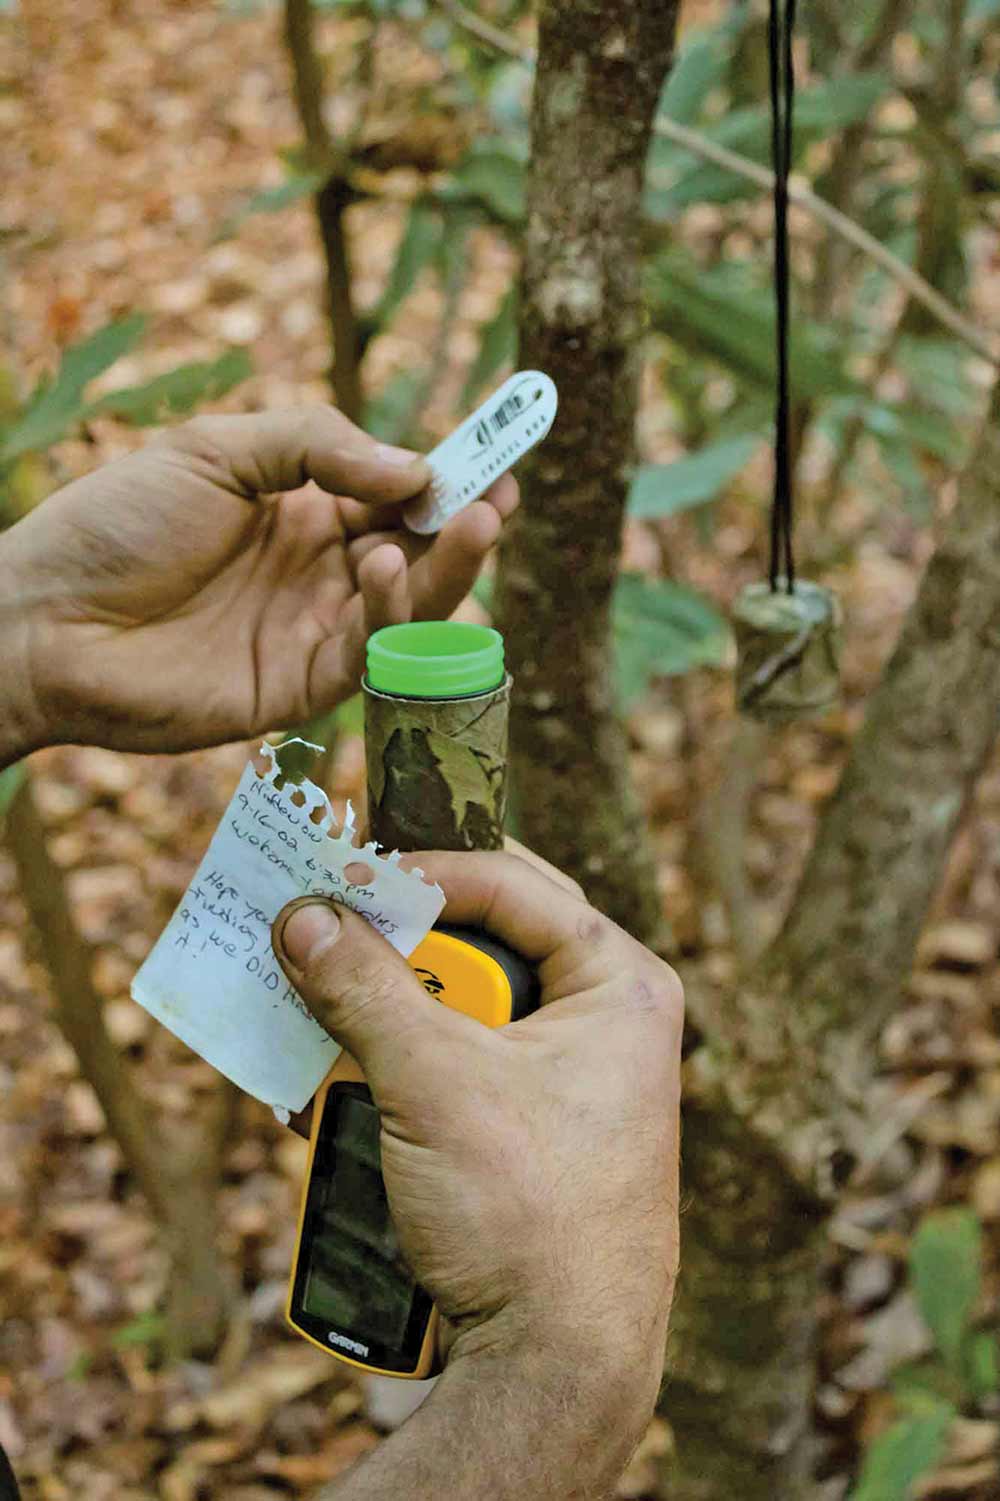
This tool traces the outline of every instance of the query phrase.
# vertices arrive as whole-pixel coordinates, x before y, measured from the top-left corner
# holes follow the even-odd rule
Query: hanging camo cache
[[[840,609],[835,596],[827,589],[808,580],[797,580],[791,593],[782,588],[774,591],[766,580],[746,586],[735,603],[732,620],[737,649],[736,699],[739,711],[750,716],[779,722],[819,714],[836,705],[840,697],[839,658]]]
[[[819,714],[840,700],[839,653],[840,608],[833,592],[814,582],[796,578],[793,548],[793,501],[789,435],[789,291],[787,183],[791,157],[794,80],[792,47],[796,0],[769,0],[769,55],[774,175],[774,217],[777,380],[775,422],[774,491],[772,499],[769,579],[746,586],[737,598],[732,615],[737,648],[736,697],[739,711],[755,718],[779,722]]]

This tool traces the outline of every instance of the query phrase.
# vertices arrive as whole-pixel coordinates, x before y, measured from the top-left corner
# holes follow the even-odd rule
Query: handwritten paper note
[[[325,794],[309,780],[277,786],[279,767],[271,746],[261,747],[268,768],[261,776],[249,762],[205,855],[178,908],[133,981],[132,997],[236,1085],[282,1113],[305,1107],[341,1050],[313,1019],[276,961],[270,941],[270,926],[285,903],[308,892],[330,896],[367,918],[404,957],[424,938],[445,905],[440,888],[399,867],[399,854],[379,857],[373,844],[357,847],[351,810],[340,833],[332,834],[333,814]],[[361,864],[373,874],[364,886],[349,882],[344,867]]]

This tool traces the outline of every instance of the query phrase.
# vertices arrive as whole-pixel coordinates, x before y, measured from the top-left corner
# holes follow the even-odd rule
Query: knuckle
[[[302,414],[303,430],[319,437],[328,437],[331,432],[341,437],[355,427],[339,408],[331,403],[320,403],[306,409]]]
[[[161,446],[177,453],[183,457],[212,470],[225,466],[225,456],[216,438],[212,418],[197,417],[188,420],[163,434],[159,441]]]
[[[479,857],[494,873],[498,880],[511,881],[522,879],[525,865],[530,863],[519,854],[513,851],[504,849],[483,852]]]
[[[317,979],[326,993],[331,996],[331,1005],[340,1024],[348,1024],[364,1012],[381,1008],[397,994],[399,985],[398,977],[389,966],[371,962],[359,956],[338,959],[334,949],[323,967],[323,973]]]
[[[526,862],[515,853],[504,850],[470,853],[467,857],[473,869],[472,861],[481,869],[489,883],[489,898],[484,916],[487,926],[496,904],[501,900],[502,894],[516,888],[523,883]]]
[[[616,931],[614,923],[588,904],[576,920],[576,933],[581,942],[588,944],[596,944],[609,937]]]
[[[672,1033],[682,1028],[684,1015],[684,997],[683,986],[677,973],[666,963],[651,959],[634,977],[629,988],[628,1003],[633,1011]]]

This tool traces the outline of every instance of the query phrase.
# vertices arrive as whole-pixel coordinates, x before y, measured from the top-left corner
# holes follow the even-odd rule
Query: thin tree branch
[[[149,1117],[126,1065],[106,1028],[102,1003],[91,978],[92,952],[77,928],[70,908],[64,874],[53,859],[28,775],[6,813],[5,839],[16,868],[24,903],[41,942],[41,954],[50,978],[55,1021],[78,1059],[81,1074],[95,1091],[109,1130],[162,1232],[171,1260],[167,1329],[168,1348],[177,1355],[212,1351],[223,1332],[232,1307],[234,1288],[215,1241],[216,1207],[221,1164],[223,1118],[215,1132],[206,1132],[204,1121],[192,1127],[191,1160],[181,1161],[175,1148],[167,1152],[155,1121]],[[225,1112],[235,1092],[226,1082],[216,1103]],[[195,1174],[191,1170],[198,1155],[204,1160]]]
[[[827,227],[878,264],[947,329],[990,362],[1000,367],[1000,336],[982,332],[927,281],[849,217],[793,177],[788,186],[789,201],[824,223]],[[688,151],[758,185],[764,192],[773,192],[774,174],[767,168],[712,141],[700,133],[661,115],[655,121],[654,132]],[[466,9],[458,0],[436,0],[436,4],[459,26],[485,44],[529,67],[534,67],[534,52],[522,48],[499,30]]]
[[[759,957],[765,935],[759,908],[747,871],[746,850],[750,806],[770,739],[768,727],[759,721],[739,714],[730,728],[728,742],[720,754],[718,768],[699,808],[697,849],[693,852],[702,874],[722,902],[728,920],[730,935],[742,971]]]
[[[324,79],[322,64],[315,45],[313,8],[310,0],[285,0],[284,35],[292,66],[294,97],[312,163],[329,174],[314,199],[327,273],[327,300],[333,338],[331,381],[339,407],[355,422],[361,419],[363,400],[360,372],[361,342],[359,323],[353,302],[351,267],[344,218],[352,194],[346,179],[346,159],[327,128],[323,113]]]
[[[876,65],[895,37],[903,28],[906,18],[906,13],[910,0],[886,0],[884,8],[869,37],[859,48],[854,59],[854,70],[865,71]]]
[[[897,257],[861,226],[816,194],[802,182],[792,178],[788,188],[789,201],[806,210],[878,264],[944,326],[991,363],[1000,365],[1000,345],[996,336],[984,334],[918,273]],[[655,126],[656,133],[706,159],[758,184],[767,192],[773,189],[773,172],[713,142],[684,126],[661,116]]]
[[[349,186],[335,175],[329,179],[316,195],[315,204],[327,270],[327,297],[333,337],[333,353],[331,381],[339,408],[354,422],[361,422],[364,402],[361,380],[361,330],[354,305],[352,274],[345,222],[345,212],[351,197]]]
[[[315,47],[311,0],[286,0],[285,13],[285,37],[293,69],[293,89],[298,112],[308,146],[317,157],[333,155],[334,145],[323,116],[324,79],[322,65]]]
[[[434,0],[438,8],[446,14],[461,28],[490,48],[520,62],[530,69],[534,68],[536,59],[533,49],[523,48],[503,31],[469,10],[458,0]]]

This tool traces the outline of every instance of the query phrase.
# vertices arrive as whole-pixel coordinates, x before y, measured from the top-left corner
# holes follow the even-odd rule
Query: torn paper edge
[[[358,835],[353,804],[347,800],[344,822],[336,833],[331,832],[338,820],[326,792],[307,778],[295,783],[286,777],[281,789],[276,786],[278,777],[283,775],[276,754],[287,745],[301,744],[322,754],[326,748],[299,737],[290,737],[274,745],[264,740],[250,758],[255,774],[282,794],[290,784],[289,800],[322,832],[328,835],[330,843],[343,849],[345,841],[361,862],[361,857],[389,866],[399,866],[402,858],[400,850],[381,853],[373,840],[362,845],[355,842]],[[445,900],[444,892],[437,882],[428,880],[421,867],[411,867],[401,872],[405,875],[418,878]],[[259,771],[255,761],[262,754],[270,766],[263,772]],[[310,817],[318,806],[324,809],[323,817],[315,821]],[[297,793],[303,793],[303,802],[294,802]]]

